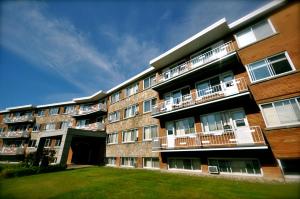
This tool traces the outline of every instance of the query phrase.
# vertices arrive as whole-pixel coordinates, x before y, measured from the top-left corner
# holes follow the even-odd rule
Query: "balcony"
[[[4,148],[3,146],[1,150],[0,148],[0,155],[23,155],[24,153],[24,147],[13,147],[5,146]]]
[[[34,117],[31,115],[25,115],[21,116],[17,116],[6,118],[3,119],[4,123],[13,123],[28,122],[34,122]]]
[[[95,122],[97,123],[92,123],[87,125],[81,126],[76,126],[76,129],[90,130],[95,131],[105,131],[105,124],[100,122]]]
[[[28,138],[29,136],[29,132],[25,130],[26,131],[15,131],[1,132],[0,134],[0,138],[3,138],[1,139],[6,138]]]
[[[227,129],[222,132],[214,133],[201,132],[201,133],[188,134],[179,136],[169,136],[153,138],[152,141],[152,151],[185,150],[215,150],[219,148],[249,147],[266,146],[263,134],[259,126],[252,126],[245,129],[245,128],[238,130]]]
[[[199,55],[184,63],[171,69],[164,72],[156,77],[156,82],[153,86],[154,89],[156,87],[177,78],[175,77],[183,76],[199,69],[209,64],[224,58],[228,56],[233,52],[235,52],[235,48],[234,47],[233,42],[230,41],[215,48],[209,51]]]
[[[33,153],[34,153],[38,150],[37,149],[36,147],[27,147],[26,150],[26,154]]]
[[[235,79],[216,85],[200,90],[198,90],[189,94],[181,96],[176,98],[172,98],[171,100],[166,100],[152,107],[152,113],[153,117],[173,112],[176,112],[180,110],[192,108],[217,100],[229,98],[230,96],[234,96],[237,94],[242,93],[248,90],[247,84],[245,78],[238,78],[240,79]]]
[[[78,110],[74,110],[71,112],[69,113],[74,117],[75,117],[87,115],[98,112],[106,112],[107,110],[107,108],[105,104],[104,104],[101,103],[97,104],[87,107],[82,108]]]

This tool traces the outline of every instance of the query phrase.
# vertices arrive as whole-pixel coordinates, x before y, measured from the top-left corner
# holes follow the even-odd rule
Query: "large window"
[[[113,93],[111,96],[111,102],[112,104],[119,101],[120,99],[120,92],[115,92],[117,93]]]
[[[166,122],[166,125],[167,135],[174,135],[178,136],[188,134],[195,133],[194,120],[194,118],[184,118],[186,119],[182,119],[174,121]]]
[[[38,114],[37,112],[38,116],[45,116],[45,110],[43,109],[38,110]]]
[[[126,97],[130,96],[137,93],[138,91],[138,83],[134,83],[136,84],[133,84],[125,89],[125,93]]]
[[[250,76],[252,82],[254,82],[274,77],[287,72],[292,71],[294,70],[293,66],[288,56],[287,52],[284,52],[271,57],[266,58],[266,59],[255,62],[248,65],[247,66]]]
[[[118,143],[118,133],[116,132],[114,133],[112,133],[108,134],[107,143],[110,144],[114,144]]]
[[[293,98],[274,102],[265,104],[262,104],[261,107],[266,125],[269,127],[273,127],[285,125],[298,124],[300,123],[300,97],[296,97],[298,98]]]
[[[75,107],[76,106],[70,105],[69,106],[65,106],[64,109],[64,113],[67,114],[72,113],[74,111]]]
[[[179,170],[190,170],[201,171],[201,168],[200,159],[188,158],[169,158],[168,161],[169,168],[170,170],[174,169]]]
[[[221,173],[238,174],[257,175],[261,175],[261,173],[260,166],[258,160],[250,159],[209,159],[209,166],[214,166],[218,167],[218,171]]]
[[[57,107],[53,108],[50,108],[49,113],[50,115],[54,115],[58,114],[59,108]]]
[[[281,159],[280,161],[284,174],[285,175],[289,176],[290,175],[295,176],[299,176],[300,174],[300,159]]]
[[[204,115],[201,115],[200,118],[202,126],[202,131],[206,133],[222,133],[227,131],[231,131],[236,128],[249,126],[244,112],[242,109],[235,109],[237,110],[232,110],[220,112],[217,112]]]
[[[113,122],[121,120],[120,119],[120,111],[116,111],[114,112],[109,114],[109,121],[110,123]]]
[[[159,168],[159,158],[157,157],[147,157],[143,158],[143,168]]]
[[[124,114],[124,118],[127,118],[132,117],[136,115],[138,111],[138,104],[135,104],[135,105],[127,107],[126,109],[125,107]]]
[[[144,127],[143,136],[143,140],[152,140],[152,138],[157,137],[157,125],[152,125],[154,126],[148,126]]]
[[[143,85],[144,89],[150,88],[150,87],[154,85],[155,81],[155,75],[149,77],[145,79],[144,78]]]
[[[115,166],[116,164],[116,157],[107,157],[107,165],[111,166]]]
[[[45,141],[44,147],[50,147],[51,143],[51,139],[49,138],[48,137]]]
[[[75,125],[79,128],[82,128],[89,124],[89,120],[85,119],[82,119],[77,121],[77,125]]]
[[[134,167],[136,164],[136,158],[132,157],[122,157],[121,160],[121,166]]]
[[[61,124],[61,129],[66,129],[70,127],[71,127],[71,122],[69,121],[63,121]]]
[[[268,20],[263,20],[256,24],[241,31],[236,34],[237,41],[240,48],[248,45],[255,42],[265,38],[275,33],[275,31],[270,21]]]
[[[143,106],[143,111],[144,113],[151,112],[152,108],[152,107],[156,105],[156,98],[155,98],[148,100],[144,101]]]
[[[55,130],[56,124],[57,123],[47,123],[46,126],[45,130],[47,131],[54,130]]]
[[[137,140],[138,136],[138,130],[136,129],[130,129],[132,130],[123,131],[122,134],[122,141],[123,143],[130,142],[135,142]]]

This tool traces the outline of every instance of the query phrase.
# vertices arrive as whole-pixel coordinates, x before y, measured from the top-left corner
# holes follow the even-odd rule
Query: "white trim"
[[[177,152],[194,151],[217,151],[224,150],[222,151],[237,150],[255,150],[268,149],[268,146],[258,146],[256,147],[238,147],[222,148],[209,148],[193,149],[185,149],[171,150],[165,149],[167,150],[153,150],[152,148],[152,152]]]
[[[158,114],[156,114],[152,115],[153,118],[157,118],[156,117],[165,115],[173,113],[178,112],[189,109],[199,107],[210,104],[222,101],[233,98],[242,96],[246,95],[250,95],[250,92],[248,91],[246,92],[245,92],[233,95],[223,98],[215,100],[210,101],[208,102],[197,104],[196,105],[187,107],[180,109],[173,110],[171,111]]]
[[[68,101],[64,102],[61,102],[48,104],[40,105],[36,106],[36,108],[42,108],[54,106],[65,105],[70,105],[74,104],[72,105],[77,104],[73,101]]]
[[[212,30],[225,23],[227,23],[225,18],[223,18],[218,21],[204,29],[198,33],[179,44],[162,54],[155,58],[151,60],[150,60],[149,64],[151,65],[155,62],[178,50],[189,43],[190,43],[198,38],[199,38],[210,32]]]
[[[282,5],[284,4],[286,0],[274,0],[267,4],[252,12],[237,20],[233,22],[228,25],[230,29],[234,30],[244,25],[250,21],[251,20],[255,19],[255,17],[260,17],[260,16],[273,10]]]
[[[168,158],[167,159],[167,163],[169,172],[170,171],[180,171],[195,172],[202,172],[202,169],[201,158],[195,157],[170,157]],[[171,159],[176,160],[185,160],[183,159],[190,160],[199,160],[200,166],[200,168],[195,170],[189,169],[184,169],[170,168],[169,160],[173,160]]]

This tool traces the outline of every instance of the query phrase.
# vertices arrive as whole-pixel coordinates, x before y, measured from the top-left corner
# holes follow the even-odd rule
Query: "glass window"
[[[300,98],[293,98],[291,99],[283,100],[271,103],[261,105],[262,110],[266,124],[268,127],[284,125],[289,124],[296,124],[300,122],[300,111],[299,104]]]
[[[155,75],[150,77],[149,77],[145,79],[144,78],[143,84],[144,82],[143,86],[144,84],[144,89],[150,88],[153,84],[154,86],[155,80]]]
[[[124,118],[127,118],[132,117],[136,115],[138,110],[138,105],[137,104],[126,108],[125,107],[124,114]]]
[[[137,140],[138,134],[138,130],[136,129],[131,129],[133,130],[123,131],[122,134],[122,141],[123,143],[130,142],[135,142]]]
[[[47,138],[45,141],[44,147],[50,147],[51,141],[51,139]]]
[[[126,88],[125,91],[126,97],[130,96],[137,93],[138,91],[138,83],[136,83]]]
[[[237,33],[236,36],[238,43],[240,48],[248,45],[255,42],[265,38],[273,34],[274,32],[273,27],[272,29],[271,24],[268,20],[264,20],[260,22]]]
[[[64,113],[68,114],[73,112],[75,108],[75,106],[71,105],[69,106],[65,106],[64,109]]]
[[[169,168],[169,169],[186,170],[201,170],[201,166],[200,159],[192,158],[171,158],[168,160]]]
[[[184,118],[186,119],[182,119],[174,121],[166,122],[166,125],[167,135],[173,135],[174,133],[178,136],[188,134],[195,133],[194,120],[194,118]]]
[[[37,140],[30,140],[28,146],[29,147],[36,147]]]
[[[70,127],[71,126],[71,122],[69,121],[63,121],[61,125],[61,129],[66,129]]]
[[[114,112],[109,114],[109,122],[113,122],[121,120],[120,119],[120,111],[116,111]]]
[[[263,60],[252,63],[247,66],[249,71],[252,82],[269,78],[294,70],[289,62],[287,53],[282,53],[277,55],[267,58]]]
[[[107,143],[109,144],[118,143],[118,133],[116,132],[114,133],[108,134]]]
[[[114,103],[119,101],[120,99],[120,92],[117,92],[111,95],[111,103]]]
[[[107,164],[110,165],[116,165],[116,157],[108,157],[107,160]]]
[[[38,109],[38,116],[45,116],[45,110],[44,109],[40,109],[39,111]]]
[[[157,137],[157,125],[152,125],[154,126],[148,126],[144,127],[143,138],[143,140],[152,140],[152,138]]]
[[[50,108],[49,113],[50,115],[54,115],[58,114],[59,108],[57,107],[53,108]]]
[[[146,168],[159,168],[159,158],[153,157],[155,158],[149,157],[145,157],[147,158],[143,158],[143,167]]]
[[[122,157],[121,160],[121,165],[124,166],[134,167],[136,163],[136,158],[130,157]]]
[[[55,130],[55,128],[56,124],[54,123],[50,123],[46,124],[46,131],[51,130]]]
[[[153,99],[144,101],[144,104],[143,109],[144,113],[150,112],[152,109],[152,107],[156,105],[156,98]]]

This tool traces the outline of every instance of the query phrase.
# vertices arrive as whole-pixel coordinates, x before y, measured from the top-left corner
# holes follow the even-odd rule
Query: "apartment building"
[[[89,97],[77,98],[67,102],[36,106],[32,105],[8,108],[1,112],[0,117],[1,138],[0,143],[1,151],[0,160],[21,160],[26,155],[34,151],[41,154],[50,149],[56,150],[54,163],[81,164],[106,164],[110,166],[185,171],[214,175],[238,175],[270,178],[274,179],[291,178],[299,178],[300,146],[300,77],[299,73],[300,57],[299,47],[300,45],[299,2],[274,1],[230,24],[224,19],[220,20],[150,61],[150,68],[105,92],[100,91]]]

